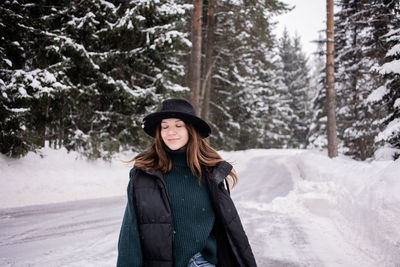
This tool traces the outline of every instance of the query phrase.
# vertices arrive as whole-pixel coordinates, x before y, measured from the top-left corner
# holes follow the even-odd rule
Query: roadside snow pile
[[[337,226],[350,241],[365,246],[359,248],[370,254],[368,243],[372,245],[373,249],[381,249],[381,255],[390,255],[390,257],[382,257],[381,261],[392,266],[400,263],[400,165],[400,161],[377,161],[369,163],[359,162],[343,158],[331,160],[312,153],[305,153],[296,156],[296,162],[301,177],[307,182],[311,182],[316,190],[310,190],[312,195],[303,194],[304,205],[311,213],[317,213],[322,210],[333,219]],[[318,193],[326,197],[319,198]],[[370,242],[359,242],[362,240]]]
[[[82,158],[78,153],[74,152],[69,153],[64,149],[56,150],[45,148],[36,153],[28,153],[28,155],[20,159],[10,159],[0,154],[0,208],[18,207],[22,206],[63,202],[84,199],[119,196],[126,192],[126,188],[129,178],[129,165],[123,162],[129,160],[131,156],[121,155],[115,158],[110,162],[106,162],[102,160],[96,160],[90,161]]]
[[[264,151],[260,150],[252,155],[249,151],[243,152],[226,153],[227,157],[239,163],[247,161],[247,166],[253,161],[266,166],[263,168],[252,166],[254,170],[250,178],[241,176],[241,172],[248,174],[249,170],[245,170],[245,166],[240,166],[239,177],[244,188],[255,185],[259,188],[257,192],[252,191],[244,195],[240,188],[234,195],[243,207],[254,207],[260,212],[272,212],[287,214],[298,218],[308,230],[310,241],[315,246],[316,254],[319,246],[325,246],[329,243],[334,244],[339,242],[334,240],[334,228],[341,233],[341,237],[346,239],[339,243],[340,248],[329,248],[325,247],[325,254],[335,254],[334,249],[336,249],[338,255],[348,253],[343,246],[345,243],[370,258],[369,265],[374,267],[374,263],[380,263],[380,266],[397,266],[400,262],[400,160],[394,161],[383,161],[361,162],[344,157],[329,159],[326,155],[319,152],[311,151],[276,150]],[[293,183],[291,190],[287,190],[287,194],[281,194],[270,200],[269,195],[275,193],[280,186],[276,186],[271,192],[267,187],[272,183],[277,184],[274,173],[279,171],[281,180],[287,179],[287,175],[281,175],[284,168],[290,171],[290,178]],[[354,258],[356,253],[352,254],[347,262],[353,259],[353,264],[358,263]],[[267,163],[272,162],[276,165],[283,165],[275,167]],[[332,256],[332,262],[338,263],[336,258]],[[263,164],[258,158],[264,156]],[[326,260],[330,255],[322,255]]]

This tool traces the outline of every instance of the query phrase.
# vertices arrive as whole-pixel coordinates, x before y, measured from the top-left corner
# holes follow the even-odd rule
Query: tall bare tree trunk
[[[209,117],[209,107],[212,83],[211,84],[212,76],[213,60],[213,56],[215,33],[215,6],[216,0],[209,0],[208,5],[207,28],[206,52],[205,65],[205,77],[204,82],[203,97],[201,113],[202,117],[207,121]]]
[[[192,19],[192,47],[191,52],[190,75],[190,88],[191,90],[190,101],[194,107],[194,108],[197,113],[199,112],[199,106],[201,83],[201,55],[202,31],[201,33],[202,27],[202,0],[193,0],[194,9]]]
[[[326,34],[327,38],[327,57],[326,64],[327,88],[326,94],[327,116],[327,127],[328,149],[328,155],[330,158],[338,156],[337,145],[336,120],[335,110],[336,104],[335,100],[334,79],[334,9],[333,0],[327,0],[327,30]]]

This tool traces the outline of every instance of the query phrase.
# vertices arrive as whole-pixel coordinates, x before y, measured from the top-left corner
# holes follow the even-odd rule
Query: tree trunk
[[[326,69],[327,83],[326,90],[327,120],[328,118],[327,125],[328,151],[328,155],[330,158],[338,156],[337,145],[336,120],[335,110],[336,106],[335,100],[334,81],[334,11],[333,0],[327,0],[327,30],[326,34],[327,38],[327,54]]]
[[[40,147],[45,147],[46,135],[46,127],[48,119],[48,108],[49,110],[48,104],[48,100],[45,98],[43,98],[39,100],[38,105],[40,106],[40,110],[37,116],[35,125],[36,129],[35,144]]]
[[[201,50],[202,34],[201,29],[202,31],[202,0],[193,0],[194,9],[192,19],[192,47],[191,52],[190,75],[190,87],[191,91],[190,100],[196,112],[198,113],[199,109],[200,91],[201,83]]]
[[[365,161],[367,157],[366,149],[366,145],[364,137],[360,137],[359,139],[358,137],[358,141],[360,152],[360,159],[363,161]]]
[[[352,118],[353,124],[352,122],[352,127],[355,127],[353,122],[359,122],[360,118],[358,106],[359,106],[360,99],[358,95],[357,85],[358,83],[358,75],[354,76],[353,75],[353,80],[351,86],[352,91],[353,89],[353,98],[351,104],[353,108],[353,114]],[[354,147],[358,146],[359,150],[360,159],[363,161],[366,160],[366,143],[364,137],[360,137],[355,140],[351,140],[351,142],[355,142]],[[355,40],[353,43],[353,47],[356,47],[357,43]]]
[[[213,58],[213,54],[215,34],[215,6],[216,0],[209,0],[208,5],[207,29],[206,51],[205,68],[205,76],[204,83],[205,85],[203,91],[202,105],[201,114],[203,119],[208,120],[209,114],[209,107],[212,83],[211,82],[212,78]]]

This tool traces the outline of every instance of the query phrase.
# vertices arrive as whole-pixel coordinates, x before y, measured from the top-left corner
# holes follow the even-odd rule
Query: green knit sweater
[[[175,261],[175,267],[179,267],[186,266],[192,256],[198,252],[202,252],[203,255],[210,263],[217,264],[216,247],[216,239],[210,234],[214,224],[215,216],[206,186],[203,182],[199,182],[198,177],[194,176],[187,164],[185,150],[174,151],[166,149],[172,159],[173,167],[171,171],[164,176],[171,205],[174,223],[175,235],[174,243]]]
[[[216,240],[211,233],[212,228],[214,224],[215,216],[208,194],[207,189],[203,182],[199,183],[198,178],[192,174],[186,162],[186,153],[184,150],[178,151],[167,150],[173,162],[173,167],[171,171],[164,175],[173,214],[174,226],[175,231],[174,248],[175,267],[186,267],[189,260],[195,253],[201,252],[206,259],[213,264],[217,264]],[[117,267],[142,267],[142,260],[139,233],[136,219],[132,220],[136,215],[131,213],[132,209],[130,201],[128,201],[120,233],[118,248],[118,256]],[[132,203],[135,206],[135,200],[133,196]]]

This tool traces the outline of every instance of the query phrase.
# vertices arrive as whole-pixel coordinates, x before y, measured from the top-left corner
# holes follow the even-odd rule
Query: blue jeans
[[[200,252],[198,253],[196,253],[190,260],[187,266],[188,267],[214,267],[216,266],[210,263],[206,260],[204,258]]]

